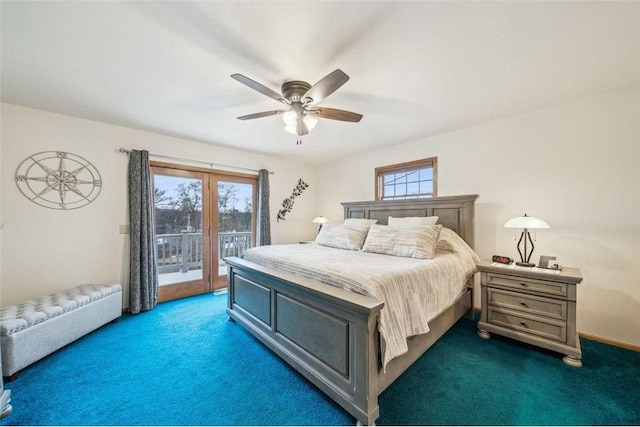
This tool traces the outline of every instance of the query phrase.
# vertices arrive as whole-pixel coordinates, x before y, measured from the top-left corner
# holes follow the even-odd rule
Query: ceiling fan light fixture
[[[318,121],[317,119],[307,114],[308,115],[304,115],[303,120],[309,131],[313,129],[317,123]]]
[[[300,113],[294,110],[290,110],[283,114],[283,120],[285,124],[284,128],[286,132],[293,134],[297,134],[297,122],[299,115],[302,115],[302,120],[306,126],[308,130],[312,130],[316,125],[318,121],[315,117],[307,114]]]
[[[291,134],[297,134],[296,122],[295,124],[295,122],[292,124],[288,124],[284,126],[285,131]]]
[[[286,112],[282,115],[284,123],[288,126],[293,126],[294,130],[294,134],[295,133],[295,129],[297,118],[297,112],[293,110],[290,110]]]

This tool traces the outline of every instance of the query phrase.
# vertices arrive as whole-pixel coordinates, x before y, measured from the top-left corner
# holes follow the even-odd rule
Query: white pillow
[[[388,216],[388,225],[391,227],[408,227],[425,226],[436,225],[439,218],[438,216],[422,217],[396,217]]]
[[[367,227],[378,222],[377,221],[376,219],[371,219],[351,218],[347,218],[349,219],[345,219],[343,225],[348,227],[359,226],[367,226]]]
[[[351,250],[360,250],[366,238],[369,227],[367,226],[346,226],[342,224],[334,224],[328,223],[323,225],[315,240],[316,244],[335,248]]]
[[[406,227],[393,227],[373,224],[370,228],[361,251],[390,255],[423,259],[430,259],[434,257],[435,249],[442,226],[442,225],[419,226],[410,228]]]

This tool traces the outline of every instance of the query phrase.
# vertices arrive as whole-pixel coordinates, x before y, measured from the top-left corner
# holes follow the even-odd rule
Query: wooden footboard
[[[449,307],[429,323],[430,333],[409,338],[409,352],[390,361],[385,373],[381,368],[377,321],[383,302],[289,273],[262,266],[239,258],[228,258],[228,316],[240,323],[252,334],[356,418],[362,425],[374,425],[379,414],[378,395],[398,377],[472,307],[472,288],[458,297]]]
[[[228,258],[228,305],[227,312],[230,318],[240,323],[251,333],[361,422],[368,425],[374,424],[379,412],[377,375],[378,369],[377,316],[384,304],[380,301],[295,275],[261,266],[238,258]]]

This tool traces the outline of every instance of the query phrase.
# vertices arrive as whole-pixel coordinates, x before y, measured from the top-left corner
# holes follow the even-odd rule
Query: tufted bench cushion
[[[122,314],[122,293],[120,284],[108,285],[82,285],[54,294],[23,302],[0,309],[0,344],[2,348],[2,376],[10,377],[21,369],[110,321],[117,319]]]
[[[6,336],[72,310],[115,293],[121,292],[121,285],[117,284],[110,285],[83,285],[55,294],[50,295],[33,300],[28,300],[15,305],[10,306],[0,309],[0,336]]]

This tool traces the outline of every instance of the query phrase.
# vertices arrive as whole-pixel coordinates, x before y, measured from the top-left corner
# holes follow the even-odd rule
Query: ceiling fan
[[[349,80],[349,76],[338,68],[312,86],[308,83],[303,81],[290,81],[283,83],[281,88],[282,94],[276,92],[253,80],[241,74],[234,74],[230,76],[243,84],[285,105],[286,109],[266,111],[238,117],[239,120],[246,120],[282,114],[286,131],[299,136],[307,135],[317,122],[317,118],[328,119],[351,122],[359,122],[363,116],[353,112],[331,108],[315,106],[321,101],[333,93]]]

